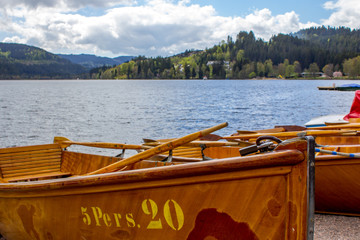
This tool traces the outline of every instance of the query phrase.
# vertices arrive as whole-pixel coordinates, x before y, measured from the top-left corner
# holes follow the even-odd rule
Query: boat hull
[[[306,239],[309,217],[309,192],[306,142],[296,143],[299,150],[280,150],[274,153],[242,158],[233,158],[203,162],[134,170],[78,177],[22,183],[0,183],[0,233],[7,239],[159,239],[198,239],[212,238],[223,239]]]
[[[358,180],[360,169],[360,159],[348,158],[336,156],[316,156],[315,173],[315,200],[316,212],[325,213],[347,215],[360,216],[360,184]]]
[[[360,216],[360,185],[359,181],[360,165],[360,158],[352,158],[344,156],[340,156],[326,155],[322,154],[315,157],[315,211],[321,213],[357,216]],[[330,146],[323,149],[339,152],[360,154],[360,136],[320,136],[316,138],[316,143],[322,145],[327,145]],[[219,158],[239,155],[239,147],[219,147],[217,148],[209,148],[204,151],[207,157]]]
[[[335,90],[342,91],[355,91],[360,90],[360,87],[336,87]]]
[[[336,155],[328,155],[321,153],[317,154],[315,164],[316,172],[315,185],[316,190],[315,199],[317,212],[348,215],[360,216],[360,186],[358,178],[359,178],[360,166],[360,158],[351,157]],[[331,137],[320,137],[317,141],[319,144],[328,146],[321,149],[324,149],[336,152],[358,154],[360,153],[360,138],[357,136],[335,136]]]

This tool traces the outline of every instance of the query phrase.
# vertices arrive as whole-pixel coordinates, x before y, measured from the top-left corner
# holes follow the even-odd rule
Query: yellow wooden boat
[[[315,198],[316,204],[316,211],[322,213],[326,213],[348,215],[360,216],[360,186],[358,178],[359,178],[360,166],[360,145],[328,145],[328,146],[320,148],[331,152],[327,153],[320,153],[315,157],[316,161],[316,182],[315,180],[316,190]]]
[[[238,157],[192,163],[172,163],[147,160],[151,156],[183,145],[226,125],[222,124],[151,148],[125,159],[74,152],[63,149],[72,144],[79,144],[88,146],[138,149],[144,146],[100,143],[83,143],[58,140],[53,144],[0,149],[0,166],[1,172],[0,195],[0,233],[7,239],[42,239],[204,239],[313,239],[313,147],[307,147],[314,144],[312,140],[297,139],[281,143],[272,153],[245,157]]]
[[[316,138],[316,142],[320,145],[318,149],[330,151],[325,153],[318,151],[316,158],[316,184],[317,188],[315,198],[317,212],[332,213],[339,214],[360,216],[360,187],[358,177],[359,179],[360,165],[360,136],[357,135],[360,129],[359,119],[349,119],[351,123],[345,124],[337,124],[317,128],[320,129],[337,129],[335,130],[350,129],[357,131],[356,135],[350,135],[324,136]]]
[[[346,124],[336,124],[327,126],[310,128],[308,129],[304,128],[299,131],[287,131],[285,126],[273,129],[249,131],[238,131],[238,133],[222,138],[232,141],[236,140],[256,144],[256,139],[262,136],[271,136],[267,138],[278,138],[282,140],[295,136],[304,136],[311,135],[316,137],[316,143],[319,144],[319,151],[323,149],[331,152],[317,154],[315,164],[316,173],[315,182],[315,200],[316,212],[335,214],[360,216],[360,187],[359,183],[360,161],[360,135],[359,137],[360,124],[353,120]],[[237,156],[239,147],[231,147],[233,150],[227,150],[228,154],[224,154],[225,151],[214,148],[212,150],[204,151],[209,157],[224,157]]]

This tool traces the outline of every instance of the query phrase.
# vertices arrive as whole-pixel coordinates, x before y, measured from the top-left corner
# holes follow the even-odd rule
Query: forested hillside
[[[296,36],[303,39],[308,40],[315,44],[317,44],[327,49],[332,53],[353,52],[360,52],[360,46],[359,42],[360,36],[360,30],[352,30],[349,28],[342,27],[338,28],[329,28],[331,27],[325,28],[324,26],[317,28],[311,28],[299,31],[291,36]]]
[[[83,78],[118,79],[226,79],[271,78],[297,78],[301,77],[312,78],[317,77],[322,73],[332,78],[334,71],[339,77],[343,73],[345,77],[356,78],[360,77],[360,30],[352,30],[344,27],[334,28],[319,27],[306,29],[288,35],[280,34],[273,36],[268,42],[258,38],[251,32],[240,32],[234,39],[229,37],[213,47],[203,50],[188,50],[183,53],[170,57],[164,57],[148,58],[141,56],[134,58],[129,56],[126,60],[133,59],[128,62],[113,67],[103,66],[107,64],[108,59],[89,55],[67,55],[66,58],[72,58],[73,62],[78,62],[84,65],[88,63],[87,69],[68,60],[39,48],[18,44],[0,43],[0,79],[32,79]],[[111,59],[108,65],[118,61],[125,61],[122,59]],[[89,70],[91,66],[102,66],[93,69]],[[102,65],[97,61],[106,62]]]
[[[101,57],[95,55],[85,54],[76,55],[72,54],[67,55],[65,54],[59,54],[57,55],[68,60],[72,62],[73,63],[79,64],[86,68],[86,69],[91,70],[89,69],[105,66],[111,66],[118,65],[128,61],[132,60],[133,56],[120,56],[115,58]]]
[[[296,78],[301,77],[305,71],[307,77],[316,77],[320,72],[324,72],[331,77],[333,72],[340,71],[346,74],[350,73],[351,64],[346,64],[347,61],[355,61],[360,52],[360,31],[346,28],[330,28],[320,27],[302,30],[297,33],[287,35],[281,34],[274,36],[267,42],[257,38],[252,32],[240,32],[235,39],[229,38],[211,48],[201,51],[186,51],[184,54],[166,58],[161,57],[153,58],[138,57],[127,63],[122,64],[110,69],[98,69],[92,72],[92,77],[96,78],[111,79],[115,78],[124,79],[149,79],[153,78],[166,79],[201,79],[205,77],[211,79],[244,79],[258,77],[274,78],[272,77]],[[360,75],[352,70],[352,77]]]
[[[83,74],[87,71],[81,66],[73,63],[54,54],[48,52],[42,49],[21,44],[0,43],[0,79],[43,79],[47,78],[51,79],[56,78],[73,78],[77,76],[83,77]]]

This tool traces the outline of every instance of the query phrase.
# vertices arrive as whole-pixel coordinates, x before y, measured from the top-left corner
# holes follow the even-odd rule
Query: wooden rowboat
[[[329,150],[334,151],[336,155],[332,155],[320,153],[316,156],[315,166],[316,170],[315,193],[316,212],[360,216],[360,186],[359,182],[360,162],[360,158],[351,155],[360,155],[360,91],[356,91],[353,103],[349,114],[345,115],[346,121],[339,121],[338,116],[335,120],[327,118],[322,119],[322,125],[317,121],[307,124],[313,126],[310,128],[295,126],[278,126],[272,129],[249,131],[239,131],[231,136],[222,138],[231,141],[244,141],[256,143],[258,137],[266,135],[276,137],[282,140],[299,135],[303,136],[310,135],[316,137],[316,144],[327,146],[321,150]],[[208,157],[222,157],[237,156],[239,147],[231,147],[232,149],[222,150],[213,148],[213,150],[203,151]],[[341,152],[349,154],[340,155]]]
[[[332,152],[333,155],[326,153],[318,153],[315,158],[316,178],[315,184],[316,188],[315,200],[316,204],[316,211],[320,213],[325,213],[347,215],[360,216],[360,187],[359,183],[360,161],[360,145],[330,145],[321,148]],[[345,153],[343,157],[341,153]],[[345,156],[347,152],[349,156]]]
[[[308,129],[304,129],[301,131],[287,131],[283,128],[282,130],[253,131],[249,134],[241,131],[235,135],[223,138],[230,140],[241,140],[255,143],[256,137],[268,135],[282,139],[286,139],[290,136],[297,135],[312,135],[316,136],[316,143],[325,146],[320,149],[334,151],[329,153],[318,153],[315,159],[315,202],[315,212],[324,213],[360,216],[360,187],[359,182],[360,162],[360,158],[351,156],[351,154],[360,155],[360,136],[357,135],[360,128],[360,123],[356,123],[353,119],[350,123],[325,126]],[[239,148],[231,147],[233,149],[222,150],[214,148],[203,152],[209,157],[224,157],[237,156]],[[343,155],[340,153],[348,153]]]
[[[192,163],[165,163],[147,160],[151,155],[180,146],[214,130],[213,129],[192,134],[144,151],[126,159],[88,154],[64,150],[62,142],[45,145],[0,149],[0,167],[1,171],[0,196],[0,233],[7,239],[183,239],[292,239],[313,239],[313,146],[313,140],[298,139],[281,143],[276,150],[271,153],[254,156],[230,158]],[[127,148],[119,144],[115,144],[117,148]]]

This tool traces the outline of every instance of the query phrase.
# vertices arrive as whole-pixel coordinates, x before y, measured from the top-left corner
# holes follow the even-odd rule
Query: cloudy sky
[[[352,28],[360,28],[360,0],[280,0],[274,1],[262,0],[115,0],[0,0],[0,41],[5,42],[22,43],[43,48],[53,53],[76,54],[84,53],[112,57],[123,55],[168,56],[182,52],[188,49],[204,49],[225,40],[229,35],[235,37],[238,32],[254,30],[256,37],[267,40],[273,35],[280,33],[288,33],[312,26],[344,26]]]

